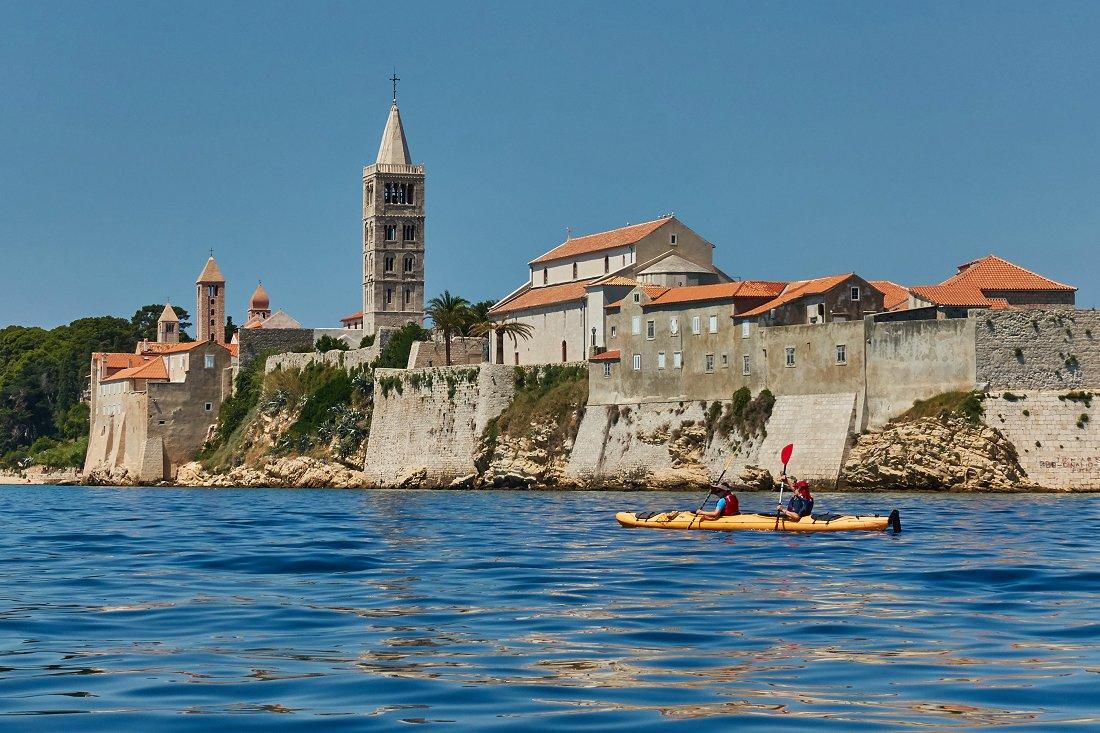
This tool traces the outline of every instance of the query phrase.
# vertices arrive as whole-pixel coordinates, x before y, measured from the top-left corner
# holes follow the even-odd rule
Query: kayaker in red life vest
[[[791,521],[798,521],[812,512],[814,501],[810,493],[808,483],[803,480],[796,481],[793,477],[781,475],[781,479],[792,489],[792,495],[786,507],[779,505],[777,511]]]
[[[703,519],[713,520],[723,516],[731,516],[739,514],[739,505],[738,500],[728,484],[723,483],[710,486],[713,494],[721,495],[714,510],[699,510],[695,514]]]

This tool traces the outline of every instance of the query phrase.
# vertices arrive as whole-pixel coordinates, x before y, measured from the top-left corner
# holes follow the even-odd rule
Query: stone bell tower
[[[218,343],[225,343],[225,279],[211,253],[196,282],[196,341],[214,341]]]
[[[412,163],[397,103],[396,84],[399,80],[395,73],[391,80],[394,85],[393,99],[375,163],[364,168],[363,179],[363,328],[368,333],[375,333],[380,326],[400,327],[410,322],[422,324],[424,317],[424,167]]]
[[[158,320],[157,329],[157,343],[175,344],[179,342],[179,327],[180,323],[179,318],[170,304],[166,304]]]

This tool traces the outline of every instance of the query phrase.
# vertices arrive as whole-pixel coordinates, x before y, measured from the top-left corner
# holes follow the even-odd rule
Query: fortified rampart
[[[357,350],[366,333],[359,329],[331,328],[265,328],[247,329],[243,328],[238,331],[239,341],[238,369],[246,369],[259,354],[264,353],[283,355],[293,352],[303,352],[308,356],[316,341],[326,335],[343,341],[350,346],[349,350]],[[377,335],[373,345],[365,348],[380,351],[392,336],[394,329],[382,328]]]
[[[445,486],[473,477],[477,471],[474,460],[481,437],[488,423],[506,408],[515,394],[514,368],[510,366],[481,364],[476,366],[444,367],[411,370],[379,369],[375,371],[374,408],[365,461],[365,471],[371,483],[381,487],[410,486]]]

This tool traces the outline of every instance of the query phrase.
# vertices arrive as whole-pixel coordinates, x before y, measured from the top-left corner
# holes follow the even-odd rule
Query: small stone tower
[[[424,167],[412,163],[397,103],[395,78],[395,92],[375,163],[364,168],[363,182],[363,328],[368,333],[375,333],[380,326],[400,327],[410,322],[421,324],[424,318]]]
[[[265,320],[271,316],[269,296],[260,282],[257,286],[255,290],[250,298],[246,322],[254,317]]]
[[[220,343],[225,343],[225,279],[211,254],[196,282],[196,341],[213,341]]]
[[[179,343],[179,318],[170,304],[166,304],[164,309],[158,320],[157,329],[157,343],[174,344]]]

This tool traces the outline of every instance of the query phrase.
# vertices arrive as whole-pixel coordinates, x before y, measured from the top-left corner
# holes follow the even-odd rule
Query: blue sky
[[[360,306],[360,169],[374,157],[389,104],[391,69],[401,75],[400,102],[413,158],[427,166],[427,288],[429,296],[446,288],[475,300],[503,296],[523,280],[528,260],[560,242],[568,225],[578,235],[674,213],[717,246],[716,263],[735,276],[787,279],[849,271],[914,285],[941,281],[961,262],[992,252],[1079,287],[1078,305],[1100,305],[1100,3],[592,3],[12,3],[0,0],[0,322],[54,326],[85,315],[129,315],[143,304],[168,300],[191,307],[195,277],[211,247],[229,281],[230,311],[239,319],[257,279],[262,279],[274,303],[308,325],[331,325]]]

